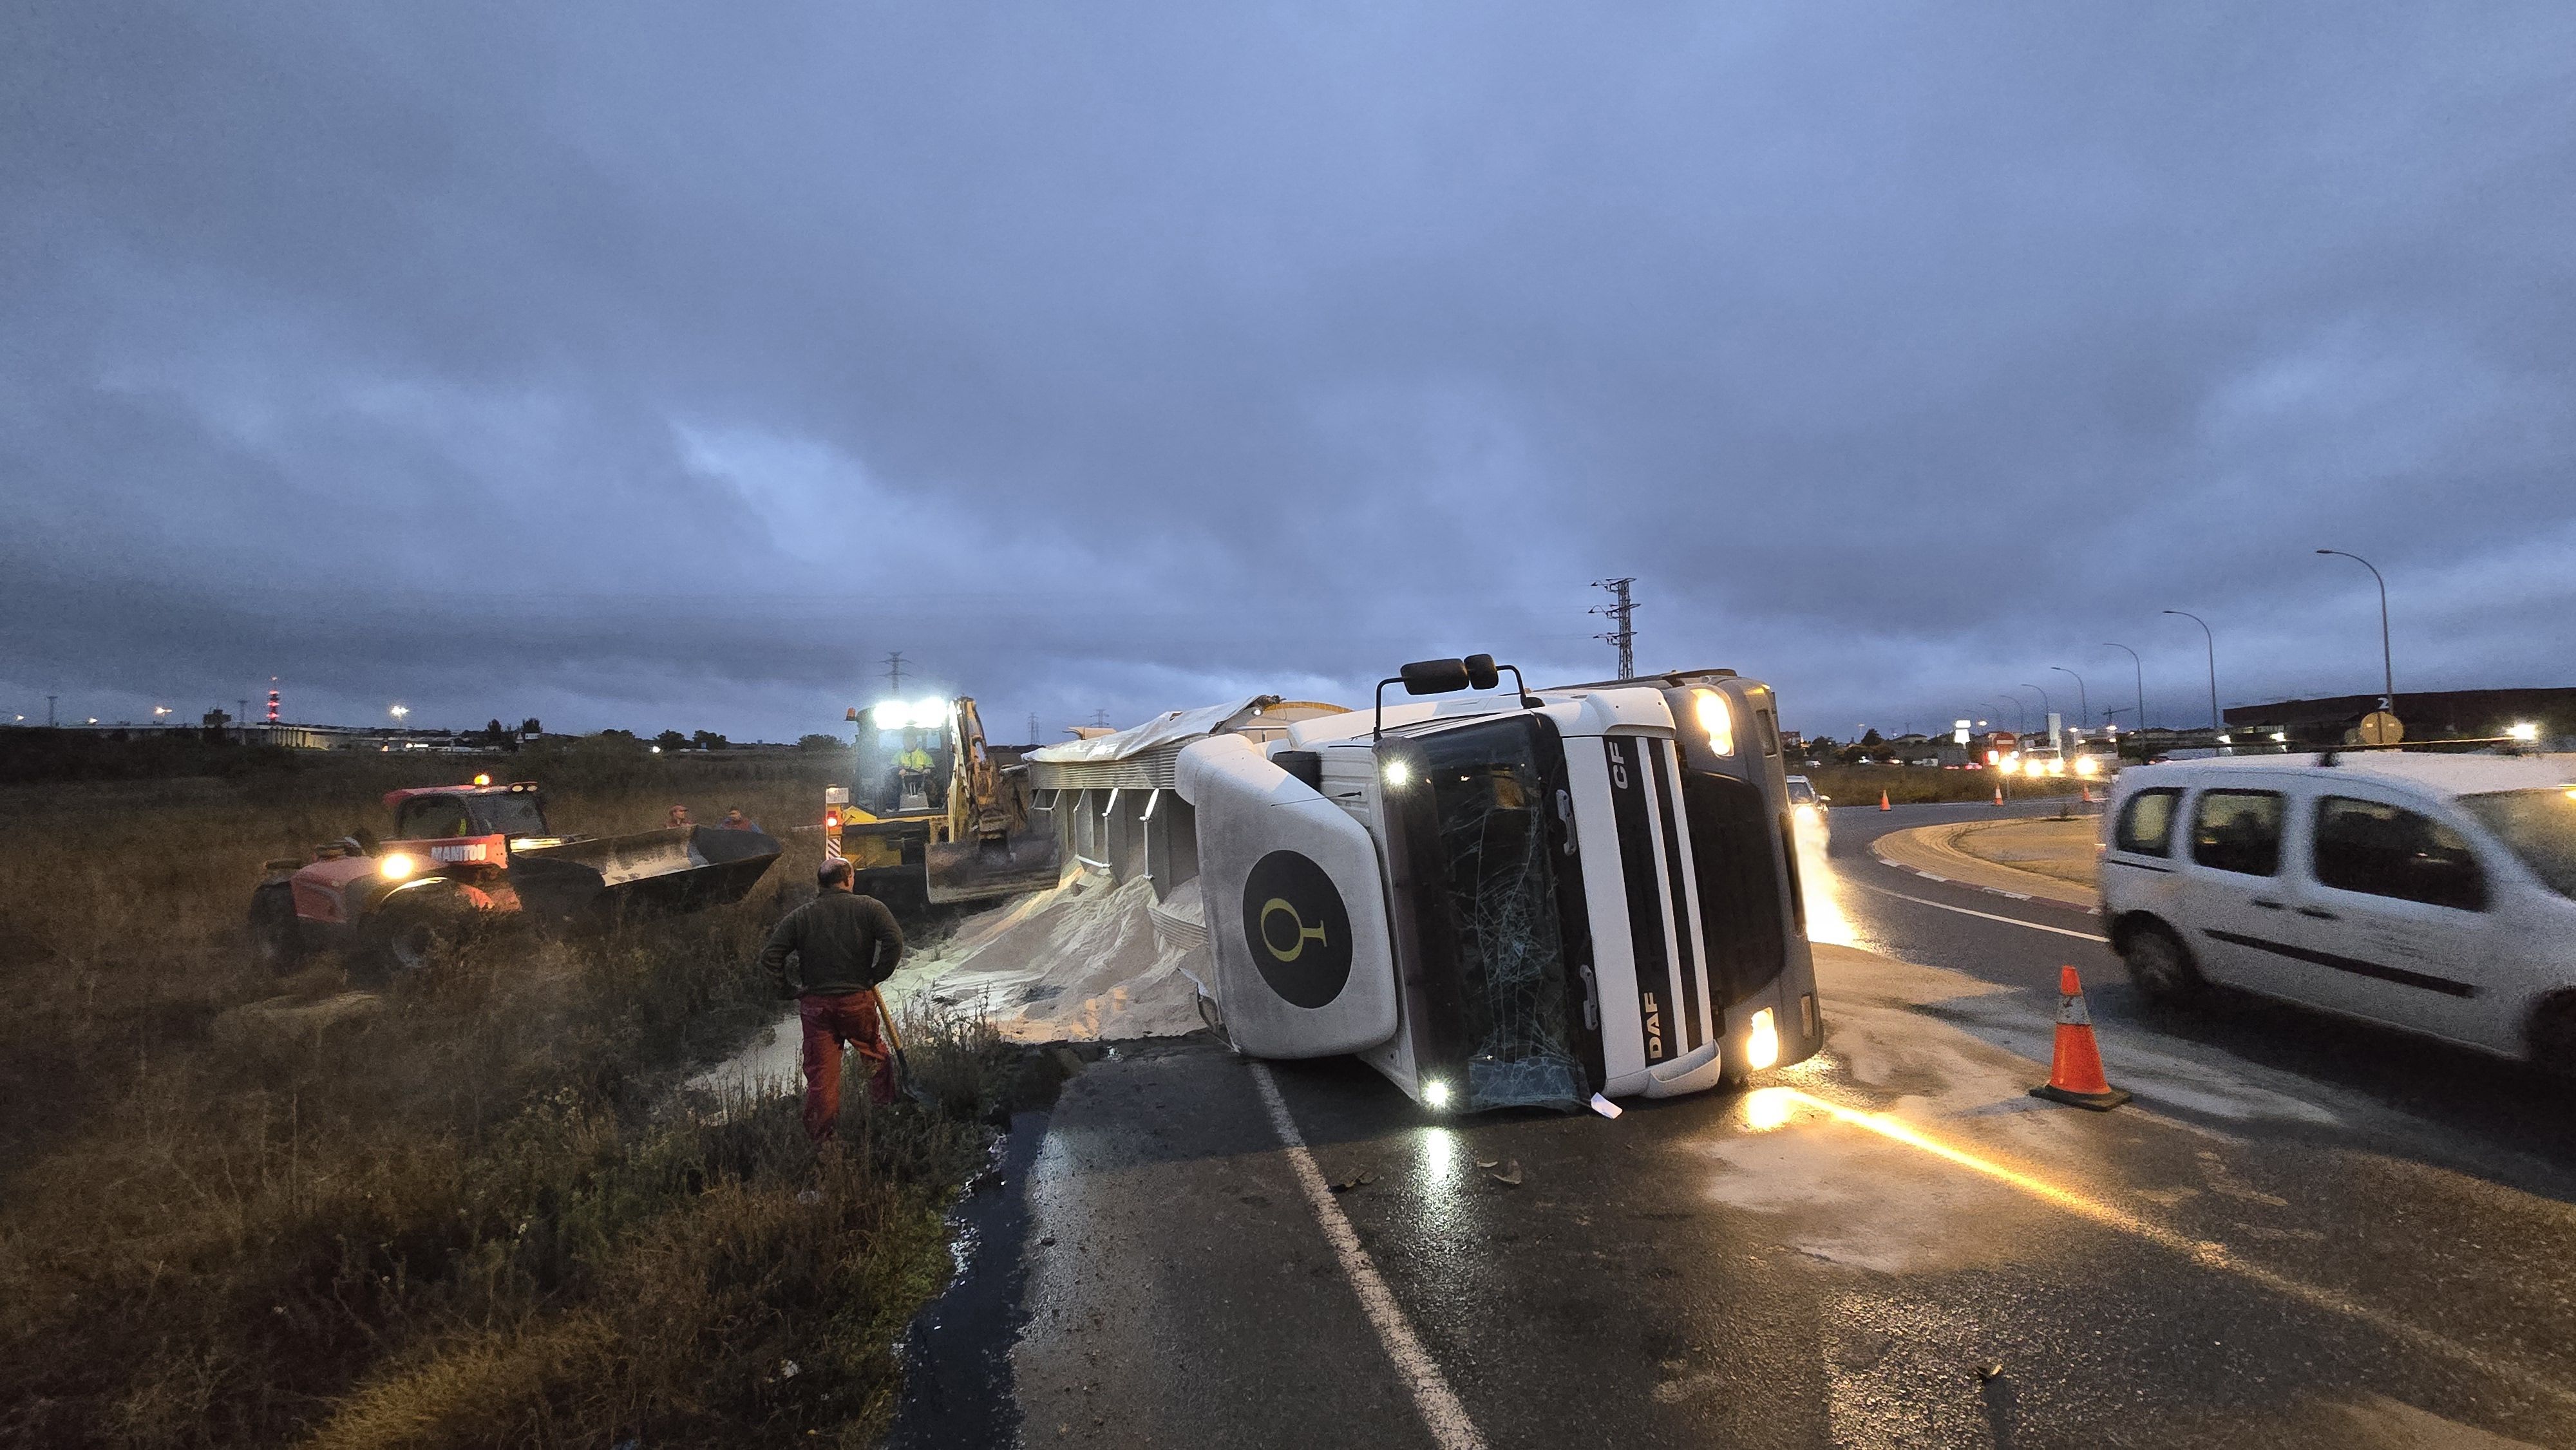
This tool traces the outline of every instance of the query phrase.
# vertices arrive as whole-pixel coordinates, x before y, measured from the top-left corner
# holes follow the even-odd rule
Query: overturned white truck
[[[1051,813],[1066,856],[1118,875],[1152,875],[1158,897],[1204,924],[1209,1014],[1242,1052],[1271,1059],[1356,1054],[1427,1106],[1467,1110],[1693,1092],[1811,1056],[1823,1041],[1772,691],[1723,669],[1526,691],[1516,671],[1479,656],[1409,665],[1393,680],[1415,696],[1477,692],[1458,699],[1390,704],[1348,713],[1261,700],[1172,716],[1115,737],[1050,748],[1031,756],[1038,809]],[[1509,669],[1516,688],[1491,694]]]

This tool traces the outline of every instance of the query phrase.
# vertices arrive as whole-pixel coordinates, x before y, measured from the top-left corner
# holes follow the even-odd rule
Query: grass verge
[[[1883,791],[1892,805],[1991,800],[2000,781],[2008,802],[2032,798],[2075,797],[2086,782],[2078,778],[2009,776],[1990,770],[1955,770],[1907,766],[1833,766],[1804,771],[1816,789],[1842,807],[1875,805]],[[2093,782],[2096,793],[2107,788],[2107,782]]]
[[[569,940],[497,923],[372,1002],[348,1003],[328,966],[280,982],[250,966],[240,924],[259,861],[382,819],[376,794],[478,767],[366,760],[243,777],[14,788],[0,800],[0,971],[13,1007],[0,1023],[0,1442],[57,1445],[523,1445],[867,1443],[883,1429],[897,1388],[892,1339],[950,1267],[941,1215],[954,1187],[979,1166],[1012,1053],[974,1020],[915,1022],[909,1055],[941,1084],[940,1109],[872,1109],[850,1092],[841,1148],[819,1158],[804,1143],[793,1100],[689,1101],[673,1094],[682,1066],[723,1050],[776,1012],[753,960],[767,927],[808,882],[816,844],[804,835],[745,903],[649,928]],[[831,761],[745,764],[740,770],[562,757],[544,772],[559,825],[597,831],[653,824],[674,800],[711,814],[736,803],[777,824],[809,815]]]

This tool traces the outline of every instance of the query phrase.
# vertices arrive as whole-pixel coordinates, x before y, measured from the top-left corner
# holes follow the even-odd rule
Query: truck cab
[[[1220,734],[1188,746],[1177,759],[1177,790],[1193,809],[1212,968],[1209,994],[1231,1040],[1253,1056],[1357,1055],[1427,1106],[1467,1110],[1693,1092],[1811,1056],[1822,1040],[1773,692],[1728,670],[1394,706],[1300,722],[1268,744]]]

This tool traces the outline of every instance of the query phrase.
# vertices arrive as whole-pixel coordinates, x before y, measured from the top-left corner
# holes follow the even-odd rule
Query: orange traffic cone
[[[2090,792],[2089,785],[2080,786],[2080,795],[2082,803],[2090,804],[2095,802]]]
[[[1997,807],[2003,807],[2005,803],[2002,787],[1998,784],[1994,791],[1992,804]]]
[[[1885,790],[1883,790],[1879,807],[1880,811],[1888,811],[1892,809],[1888,794]]]
[[[2050,1081],[2030,1090],[2033,1096],[2104,1112],[2130,1100],[2131,1094],[2108,1086],[2075,967],[2061,966],[2061,1004],[2056,1031]]]

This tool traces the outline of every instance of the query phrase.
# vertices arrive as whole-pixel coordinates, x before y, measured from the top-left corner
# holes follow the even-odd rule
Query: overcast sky
[[[2206,717],[2200,613],[2214,626],[2226,701],[2377,689],[2378,617],[2364,553],[2389,576],[2400,689],[2576,683],[2576,6],[2541,5],[1182,5],[141,4],[20,0],[0,26],[0,707],[115,719],[236,701],[281,676],[292,719],[479,724],[489,716],[790,739],[882,695],[886,651],[910,661],[906,693],[971,692],[1000,738],[1263,691],[1357,703],[1402,660],[1487,649],[1545,679],[1607,675],[1595,578],[1636,575],[1639,666],[1729,665],[1779,686],[1790,724],[1836,735],[2000,714],[2019,683],[2128,706],[2138,648],[2152,720]]]

